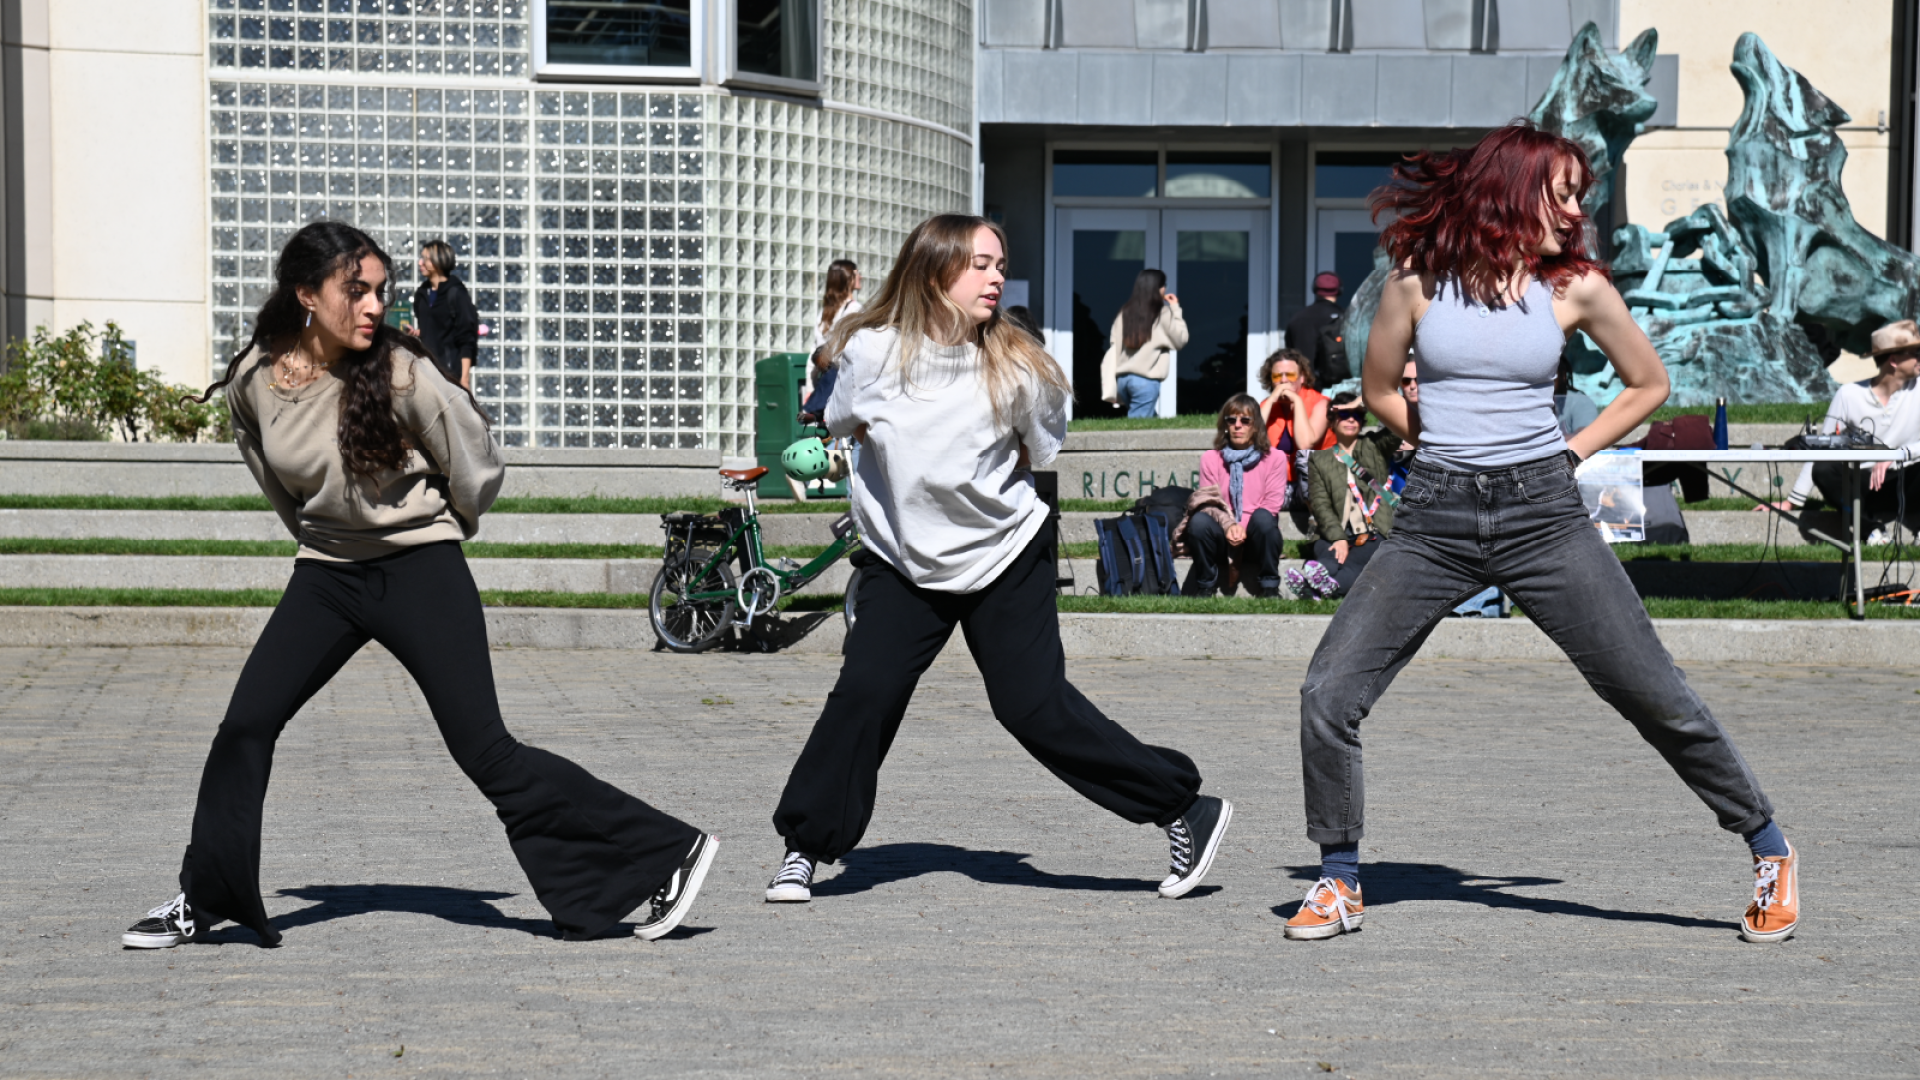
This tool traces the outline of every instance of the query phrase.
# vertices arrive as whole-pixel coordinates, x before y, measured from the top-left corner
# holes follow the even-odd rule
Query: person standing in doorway
[[[1338,324],[1343,312],[1337,301],[1342,289],[1341,279],[1333,272],[1320,272],[1313,280],[1314,302],[1300,312],[1288,323],[1285,333],[1285,347],[1306,356],[1312,368],[1315,386],[1331,387],[1352,377],[1344,351],[1332,348],[1332,339],[1338,335]]]
[[[1125,820],[1166,829],[1171,867],[1158,892],[1169,899],[1188,894],[1208,872],[1233,814],[1229,802],[1200,793],[1201,777],[1191,758],[1174,750],[1148,746],[1105,715],[1067,680],[1056,605],[1053,522],[1029,469],[1051,463],[1064,441],[1069,387],[1058,366],[1027,333],[1007,323],[998,305],[1005,278],[1005,235],[985,218],[948,213],[924,220],[909,233],[873,306],[835,331],[838,378],[826,415],[829,432],[858,440],[864,447],[852,480],[852,513],[873,563],[858,577],[858,619],[848,634],[842,672],[790,774],[771,820],[786,852],[764,895],[772,903],[808,902],[817,865],[836,861],[858,846],[874,811],[879,775],[921,677],[959,626],[984,680],[993,715],[1029,754],[1081,795]]]
[[[451,246],[442,240],[432,240],[422,246],[418,267],[421,279],[413,300],[413,322],[409,330],[419,337],[429,356],[449,381],[471,390],[471,371],[477,351],[479,319],[468,289],[461,280],[452,276],[458,262]]]
[[[276,260],[274,289],[256,315],[252,340],[201,401],[223,386],[241,456],[300,548],[291,578],[243,669],[206,758],[175,899],[154,908],[121,936],[128,948],[159,949],[190,942],[224,919],[248,927],[269,947],[282,938],[267,919],[260,890],[263,808],[277,740],[288,722],[370,641],[378,641],[414,678],[453,759],[491,804],[536,895],[564,937],[581,940],[606,934],[639,905],[652,905],[632,933],[647,940],[664,936],[684,919],[714,858],[714,839],[599,779],[566,758],[516,741],[502,721],[490,665],[485,615],[461,548],[500,490],[506,467],[477,403],[383,321],[392,266],[373,238],[346,224],[316,221],[293,234]]]
[[[1176,296],[1165,291],[1166,276],[1162,270],[1147,268],[1138,273],[1131,295],[1116,317],[1110,335],[1110,346],[1101,363],[1102,397],[1105,402],[1123,407],[1130,418],[1155,417],[1163,382],[1169,375],[1172,355],[1187,343],[1189,334]]]
[[[1372,325],[1362,375],[1364,403],[1376,417],[1419,449],[1389,536],[1349,592],[1314,653],[1301,693],[1300,725],[1307,836],[1321,847],[1322,870],[1283,932],[1292,939],[1327,938],[1358,927],[1363,916],[1357,843],[1366,833],[1361,727],[1375,703],[1454,604],[1493,585],[1508,591],[1610,707],[1626,718],[1728,830],[1744,838],[1752,856],[1753,892],[1739,927],[1746,941],[1773,942],[1792,936],[1798,921],[1797,861],[1751,768],[1663,646],[1630,579],[1589,520],[1574,476],[1575,463],[1620,441],[1666,400],[1671,385],[1665,367],[1599,264],[1585,252],[1582,201],[1593,175],[1581,146],[1523,121],[1493,131],[1469,149],[1413,155],[1372,198],[1375,214],[1394,213],[1382,236],[1394,265]],[[1563,435],[1551,400],[1560,356],[1573,331],[1584,331],[1610,360],[1624,388],[1595,421],[1570,438]],[[1410,347],[1419,363],[1419,410],[1397,391]],[[1710,894],[1714,878],[1703,871],[1685,888]]]

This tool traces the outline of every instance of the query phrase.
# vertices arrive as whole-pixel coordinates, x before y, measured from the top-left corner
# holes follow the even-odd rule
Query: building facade
[[[50,267],[43,293],[25,273],[13,327],[118,317],[140,347],[139,360],[185,382],[215,377],[252,332],[249,320],[270,287],[273,253],[299,225],[321,218],[349,221],[371,232],[393,256],[399,295],[410,293],[420,244],[441,237],[454,247],[484,324],[473,386],[507,446],[705,448],[733,457],[751,453],[754,359],[772,352],[810,349],[823,269],[835,257],[884,273],[905,231],[924,216],[972,204],[972,10],[956,0],[281,0],[74,0],[97,18],[80,21],[66,0],[44,1],[51,107],[138,100],[142,88],[103,69],[104,87],[61,78],[64,59],[100,52],[98,19],[145,18],[174,42],[198,41],[200,77],[182,108],[183,79],[170,80],[157,122],[172,126],[167,175],[149,180],[98,147],[60,159],[77,134],[50,123],[48,202],[95,199],[91,212],[114,216],[106,187],[139,189],[138,199],[173,222],[202,218],[205,228],[170,228],[168,255],[150,258],[134,220],[93,255],[166,264],[133,292],[170,276],[183,298],[200,277],[202,329],[140,321],[132,303],[63,304],[89,287]],[[54,262],[92,258],[55,235],[35,245]],[[185,166],[180,146],[197,146],[198,170]],[[108,185],[82,175],[103,167],[116,171]]]
[[[907,228],[929,213],[980,208],[1010,230],[1010,303],[1027,304],[1076,383],[1082,413],[1101,410],[1091,384],[1118,301],[1142,266],[1165,269],[1194,333],[1160,402],[1166,411],[1207,411],[1249,382],[1321,269],[1339,273],[1348,292],[1369,270],[1375,232],[1364,197],[1406,150],[1460,145],[1532,108],[1580,26],[1593,21],[1610,49],[1650,26],[1660,31],[1655,124],[1625,156],[1615,217],[1657,227],[1717,195],[1726,135],[1741,102],[1726,65],[1737,34],[1750,29],[1852,114],[1845,184],[1859,220],[1906,243],[1912,236],[1914,21],[1905,2],[1823,0],[1811,25],[1806,4],[1760,0],[975,0],[0,0],[1,274],[5,336],[116,319],[136,344],[138,362],[184,384],[215,378],[248,334],[279,243],[302,223],[326,216],[362,225],[392,252],[404,296],[420,243],[441,236],[453,244],[486,323],[474,386],[509,446],[707,448],[732,458],[752,453],[755,359],[807,348],[825,264],[852,257],[876,286]]]
[[[1719,194],[1727,131],[1740,110],[1741,92],[1727,69],[1735,37],[1751,29],[1854,115],[1846,180],[1858,219],[1876,231],[1889,219],[1889,162],[1913,154],[1912,115],[1894,107],[1913,95],[1911,63],[1899,79],[1893,4],[1834,0],[1816,5],[1708,0],[1683,5],[1611,0],[983,0],[978,78],[985,206],[1013,233],[1013,268],[1058,360],[1073,374],[1079,412],[1101,414],[1097,370],[1114,316],[1139,269],[1157,266],[1181,299],[1192,335],[1160,397],[1161,413],[1212,411],[1231,393],[1255,389],[1259,361],[1280,346],[1287,321],[1307,302],[1316,272],[1335,271],[1346,295],[1370,272],[1377,233],[1365,198],[1406,151],[1464,145],[1534,107],[1581,27],[1592,21],[1610,51],[1652,26],[1661,36],[1648,90],[1661,102],[1648,130],[1626,155],[1611,215],[1657,228]],[[1891,221],[1892,234],[1906,242],[1907,226]]]

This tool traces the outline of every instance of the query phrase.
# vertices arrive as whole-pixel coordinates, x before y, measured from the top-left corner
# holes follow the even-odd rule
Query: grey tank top
[[[1553,389],[1565,338],[1554,314],[1550,287],[1537,280],[1529,285],[1519,302],[1490,309],[1464,297],[1456,282],[1443,282],[1415,330],[1413,352],[1418,374],[1420,435],[1418,457],[1446,469],[1467,472],[1495,469],[1545,458],[1567,447],[1553,407]]]

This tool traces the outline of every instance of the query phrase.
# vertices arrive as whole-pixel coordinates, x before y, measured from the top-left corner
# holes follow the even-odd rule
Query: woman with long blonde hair
[[[852,482],[852,509],[871,559],[857,585],[858,620],[849,632],[846,662],[772,817],[788,851],[766,894],[769,902],[807,902],[817,863],[836,861],[856,846],[871,819],[880,768],[920,677],[959,625],[985,681],[995,717],[1050,771],[1094,802],[1134,823],[1152,822],[1168,831],[1172,868],[1158,890],[1170,899],[1190,892],[1206,874],[1231,817],[1231,804],[1199,793],[1201,779],[1191,759],[1176,751],[1143,745],[1067,682],[1056,610],[1051,525],[1028,467],[1052,462],[1064,439],[1069,385],[1050,356],[999,312],[1007,240],[998,227],[979,217],[951,214],[929,218],[909,233],[873,306],[839,324],[829,345],[839,376],[824,419],[830,432],[863,444]]]

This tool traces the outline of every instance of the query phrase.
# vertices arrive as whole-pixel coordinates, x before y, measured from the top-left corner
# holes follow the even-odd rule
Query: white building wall
[[[201,5],[199,0],[52,0],[47,4],[46,88],[48,199],[43,211],[28,212],[28,250],[41,251],[49,300],[29,305],[29,326],[44,321],[57,331],[84,321],[117,321],[138,349],[137,362],[175,382],[201,384],[209,376],[206,265],[206,119]]]

